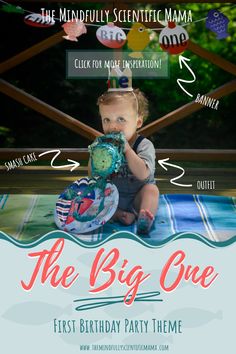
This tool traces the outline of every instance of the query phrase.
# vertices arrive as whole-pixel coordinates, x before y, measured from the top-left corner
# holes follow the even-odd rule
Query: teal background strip
[[[46,234],[40,238],[32,242],[21,241],[17,240],[10,236],[0,231],[0,240],[7,241],[20,248],[30,248],[35,247],[44,242],[50,240],[54,239],[63,238],[73,242],[78,245],[89,249],[98,247],[110,241],[118,239],[128,239],[137,242],[142,245],[148,248],[159,248],[163,247],[169,243],[182,239],[189,239],[193,240],[198,241],[210,247],[215,248],[220,248],[230,246],[236,242],[236,235],[229,239],[221,242],[215,241],[210,240],[199,234],[195,233],[190,233],[186,232],[182,233],[177,233],[163,240],[154,242],[150,240],[140,237],[130,232],[117,232],[111,235],[104,240],[96,241],[92,242],[88,242],[81,240],[74,236],[63,231],[53,231]]]

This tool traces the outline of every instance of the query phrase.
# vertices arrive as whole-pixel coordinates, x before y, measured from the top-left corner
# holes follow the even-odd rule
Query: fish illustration
[[[153,334],[153,332],[148,332],[146,333],[142,333],[143,343],[145,340],[145,342],[150,344],[153,343],[164,344],[168,342],[169,343],[173,343],[173,336],[171,335],[166,336],[166,335],[161,334],[157,333]],[[123,343],[128,344],[132,344],[137,340],[140,338],[140,334],[131,334],[124,338]]]
[[[78,346],[79,344],[80,346],[82,342],[87,344],[94,343],[95,343],[101,340],[102,339],[110,339],[112,338],[112,334],[108,333],[92,333],[92,335],[90,335],[87,333],[80,333],[78,329],[77,332],[69,335],[67,334],[60,334],[60,338],[65,342],[68,344]]]
[[[163,269],[145,269],[145,271],[148,275],[150,272],[151,276],[150,279],[147,283],[146,281],[144,289],[146,291],[152,291],[156,286],[156,281],[161,278],[160,277]],[[168,275],[166,277],[166,284],[172,284],[176,279],[178,275],[178,272],[169,270],[168,273]],[[189,282],[181,282],[176,290],[177,292],[178,290],[179,289],[185,287],[190,287],[190,286],[194,287],[193,283]],[[164,293],[161,294],[164,296]]]
[[[148,312],[153,313],[155,309],[154,304],[148,304],[150,303],[145,304],[144,302],[139,302],[135,303],[130,307],[125,306],[123,302],[121,303],[116,304],[113,306],[107,306],[103,308],[104,313],[114,319],[120,318],[121,312],[123,317],[132,318],[142,315],[148,311]]]
[[[71,20],[73,21],[69,21],[62,25],[62,26],[64,30],[67,35],[62,37],[64,38],[71,41],[78,41],[77,38],[83,34],[87,33],[87,30],[83,22],[78,20]]]
[[[227,32],[227,28],[229,21],[229,20],[224,14],[217,10],[210,10],[208,13],[206,21],[206,28],[207,28],[216,33],[217,35],[216,39],[223,39],[230,35]]]
[[[141,52],[143,50],[144,50],[149,43],[150,42],[150,38],[147,29],[143,24],[139,23],[134,23],[129,32],[127,36],[127,44],[128,46],[133,52],[129,54],[130,57],[137,58],[142,58],[143,56]]]
[[[199,327],[206,324],[211,321],[215,319],[222,320],[223,316],[221,311],[213,312],[202,309],[196,308],[183,308],[171,312],[163,319],[168,320],[173,320],[178,319],[182,320],[182,326],[186,328],[190,328]]]
[[[33,13],[28,15],[27,14],[24,18],[24,21],[25,23],[34,27],[49,27],[54,25],[55,23],[54,19],[49,16],[43,16],[40,14]]]
[[[95,254],[87,253],[85,253],[81,255],[77,258],[77,261],[85,266],[90,269],[92,264],[94,260]]]
[[[71,315],[72,311],[72,306],[71,304],[65,308],[61,308],[60,306],[54,305],[48,303],[40,302],[25,302],[14,305],[7,310],[2,316],[3,318],[11,321],[17,323],[27,325],[41,325],[50,322],[54,318],[58,317],[65,313],[66,314]]]
[[[89,286],[89,281],[88,277],[84,277],[80,275],[79,278],[79,287],[76,283],[71,286],[68,288],[60,287],[59,290],[64,293],[75,296],[76,297],[72,299],[74,300],[79,298],[78,297],[82,298],[82,297],[86,298],[89,296],[86,296]],[[111,296],[111,294],[110,289],[107,289],[105,293],[104,291],[104,296]],[[96,284],[97,287],[99,287],[104,283],[102,282],[101,282],[97,281]]]

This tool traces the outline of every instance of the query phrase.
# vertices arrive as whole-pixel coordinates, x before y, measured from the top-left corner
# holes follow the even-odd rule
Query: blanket
[[[203,195],[181,194],[162,194],[160,198],[158,211],[153,225],[147,238],[154,243],[167,238],[179,232],[197,233],[213,241],[224,241],[236,235],[236,198],[232,197]],[[49,232],[57,229],[54,220],[54,211],[57,195],[6,195],[0,195],[0,230],[20,241],[31,242],[39,238]],[[136,223],[130,226],[126,226],[110,221],[103,226],[89,234],[78,235],[77,237],[88,242],[96,242],[104,239],[116,231],[127,231],[136,233]]]

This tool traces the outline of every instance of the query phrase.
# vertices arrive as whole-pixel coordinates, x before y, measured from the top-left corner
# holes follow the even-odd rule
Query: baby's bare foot
[[[115,213],[113,217],[114,222],[115,221],[118,221],[125,225],[130,225],[134,222],[135,218],[135,215],[133,213],[121,210],[122,209],[118,209]]]
[[[140,234],[147,234],[149,231],[153,223],[154,217],[152,213],[149,210],[141,209],[139,213],[139,215],[137,225],[137,233]]]

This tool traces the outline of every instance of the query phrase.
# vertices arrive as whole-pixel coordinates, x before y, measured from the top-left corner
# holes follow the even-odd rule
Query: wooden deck
[[[87,176],[87,170],[85,167],[81,167],[76,171],[71,172],[67,170],[53,170],[48,167],[37,167],[29,166],[27,167],[7,172],[6,169],[0,169],[0,194],[59,194],[70,183],[83,176]],[[160,167],[156,170],[158,174],[157,179],[158,185],[161,193],[178,193],[201,194],[235,196],[236,198],[236,168],[185,168],[185,175],[175,182],[183,184],[192,184],[192,187],[181,187],[170,183],[170,180],[178,175],[180,171],[172,168],[167,172]],[[201,187],[206,184],[206,189],[198,189],[200,183]],[[203,181],[208,181],[207,184]]]

